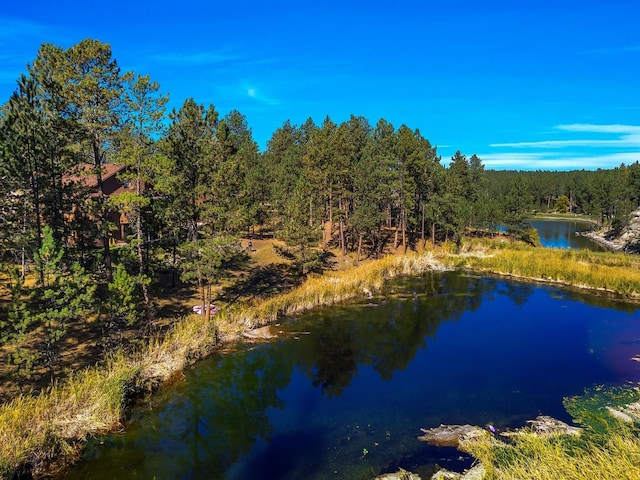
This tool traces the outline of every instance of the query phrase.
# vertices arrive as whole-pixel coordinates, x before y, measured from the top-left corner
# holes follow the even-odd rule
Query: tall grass
[[[118,355],[99,367],[88,368],[79,372],[61,384],[55,384],[36,396],[20,396],[0,406],[0,478],[10,478],[22,464],[29,464],[35,476],[42,474],[44,467],[49,468],[58,461],[64,462],[77,451],[76,445],[92,433],[109,430],[119,425],[125,400],[136,379],[140,367],[139,363]]]
[[[401,256],[389,256],[346,270],[311,278],[298,288],[253,305],[243,305],[229,310],[230,323],[246,328],[251,328],[271,322],[282,315],[291,315],[317,306],[332,305],[359,295],[372,294],[380,290],[387,280],[402,275],[418,275],[430,270],[446,270],[446,255],[429,251],[421,253],[414,253]]]
[[[213,323],[204,323],[200,317],[179,320],[165,337],[155,339],[138,351],[126,355],[118,351],[104,363],[82,370],[61,382],[53,385],[36,396],[21,395],[0,406],[0,478],[11,478],[21,469],[28,469],[30,473],[37,477],[68,463],[75,458],[83,441],[90,435],[120,428],[125,406],[136,394],[153,389],[192,362],[208,354],[214,346],[216,335]]]
[[[593,252],[585,250],[565,250],[519,246],[510,248],[500,247],[488,247],[484,244],[484,256],[465,256],[468,267],[482,271],[524,277],[531,279],[566,284],[611,292],[630,297],[640,297],[640,258],[619,253]]]
[[[462,449],[482,462],[486,471],[485,479],[516,480],[534,479],[539,480],[551,480],[570,479],[593,480],[613,479],[618,480],[640,478],[640,443],[635,432],[630,428],[621,424],[616,428],[603,435],[596,435],[585,432],[581,436],[569,435],[541,436],[531,432],[522,433],[514,437],[513,441],[508,443],[493,436],[478,436],[464,443]]]

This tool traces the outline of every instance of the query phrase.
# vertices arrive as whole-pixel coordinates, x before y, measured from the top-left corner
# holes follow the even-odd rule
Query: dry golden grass
[[[483,251],[481,255],[466,255],[464,264],[476,270],[537,280],[611,292],[633,298],[640,297],[640,258],[619,253],[593,252],[585,250],[562,250],[521,246],[509,247],[499,246],[485,242],[476,242],[471,250]]]

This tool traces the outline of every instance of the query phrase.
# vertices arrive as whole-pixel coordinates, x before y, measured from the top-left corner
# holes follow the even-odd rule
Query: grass
[[[211,352],[215,344],[216,336],[214,325],[193,317],[180,320],[164,338],[157,338],[135,353],[126,355],[118,351],[104,363],[84,369],[34,396],[21,395],[0,406],[0,478],[11,478],[23,468],[36,477],[42,476],[74,460],[82,443],[90,435],[120,429],[125,406],[139,394],[153,390],[187,365]]]
[[[538,212],[530,219],[551,219],[572,220],[583,221],[595,224],[599,223],[597,219],[595,219],[590,215],[568,213],[546,212]]]
[[[463,444],[462,449],[482,462],[486,470],[485,479],[516,480],[532,479],[543,480],[575,479],[588,480],[617,479],[640,479],[640,443],[637,436],[637,432],[628,426],[620,425],[603,434],[584,432],[579,436],[567,435],[541,436],[532,432],[525,432],[516,436],[508,443],[495,436],[488,435],[476,437]]]
[[[640,298],[640,258],[624,254],[583,250],[563,250],[522,246],[502,247],[495,243],[477,241],[468,247],[471,251],[482,252],[482,255],[467,255],[465,265],[479,271],[520,277],[547,282],[563,284],[609,292],[632,298]]]
[[[0,406],[0,478],[10,478],[24,463],[34,467],[31,472],[36,476],[44,474],[43,468],[51,469],[51,465],[64,464],[76,454],[78,442],[84,441],[89,434],[113,429],[120,425],[125,401],[138,375],[140,365],[117,355],[102,366],[84,369],[61,384],[55,384],[37,396],[19,396]]]
[[[309,279],[297,288],[285,293],[254,304],[232,307],[226,312],[228,323],[244,328],[254,328],[268,323],[283,315],[291,315],[315,307],[335,304],[360,295],[372,294],[380,290],[387,280],[402,275],[418,275],[430,270],[449,268],[445,265],[446,254],[427,251],[419,254],[414,253],[401,256],[390,256],[349,269],[330,273]]]

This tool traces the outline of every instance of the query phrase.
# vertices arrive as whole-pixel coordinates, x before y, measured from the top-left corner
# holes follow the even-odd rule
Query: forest
[[[459,244],[465,233],[491,230],[500,225],[527,239],[526,218],[537,211],[588,215],[596,222],[622,229],[628,213],[640,206],[640,163],[608,170],[557,172],[486,171],[480,157],[457,152],[445,165],[437,150],[419,130],[353,115],[339,125],[328,116],[318,125],[311,118],[299,126],[285,120],[261,151],[243,114],[234,110],[222,116],[213,105],[202,105],[189,98],[177,109],[166,112],[168,97],[157,82],[138,72],[122,72],[108,44],[88,39],[67,49],[44,43],[0,111],[0,261],[7,289],[0,306],[0,346],[9,374],[19,385],[46,371],[52,380],[58,375],[56,365],[71,327],[96,317],[108,336],[134,326],[143,333],[153,330],[160,273],[170,272],[171,286],[179,279],[197,291],[207,318],[217,284],[235,268],[247,261],[246,238],[277,238],[277,254],[290,260],[296,274],[302,276],[325,269],[328,250],[360,260],[398,249],[405,251],[443,243]]]

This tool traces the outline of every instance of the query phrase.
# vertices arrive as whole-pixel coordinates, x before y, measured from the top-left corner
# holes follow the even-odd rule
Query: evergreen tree
[[[97,286],[92,283],[89,276],[77,261],[68,266],[64,258],[64,250],[54,241],[52,229],[46,225],[43,230],[43,239],[41,248],[35,254],[35,264],[38,275],[43,281],[36,290],[37,310],[34,314],[35,321],[43,338],[42,351],[44,363],[53,379],[54,367],[60,353],[61,341],[67,333],[70,322],[84,321],[89,314],[93,311],[95,304],[94,294]]]
[[[157,146],[156,138],[164,133],[165,105],[169,97],[159,94],[159,83],[151,81],[149,77],[127,73],[123,78],[126,83],[123,100],[125,105],[124,118],[125,124],[118,138],[119,150],[117,154],[118,163],[127,167],[119,176],[130,188],[123,192],[110,198],[110,203],[118,208],[134,226],[134,239],[130,240],[131,247],[135,249],[138,263],[138,284],[141,288],[144,301],[146,322],[151,323],[153,316],[153,307],[148,288],[147,267],[143,251],[145,239],[145,231],[149,234],[149,226],[145,220],[145,212],[148,213],[151,197],[147,189],[159,174],[157,170],[159,153]]]
[[[95,178],[97,189],[92,215],[96,218],[104,253],[103,258],[108,277],[111,275],[111,255],[108,235],[114,226],[107,220],[108,206],[102,178],[103,168],[116,133],[121,125],[123,83],[116,60],[112,58],[110,46],[96,40],[85,39],[63,52],[59,52],[63,57],[58,63],[60,67],[56,73],[55,78],[61,97],[65,103],[62,107],[70,122],[77,127],[77,132],[80,160],[88,165]]]

